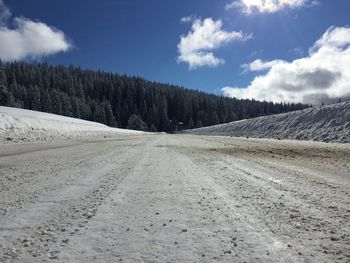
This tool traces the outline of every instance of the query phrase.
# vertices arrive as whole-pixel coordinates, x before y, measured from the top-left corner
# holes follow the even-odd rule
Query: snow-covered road
[[[335,262],[350,262],[350,144],[328,144],[324,143],[192,136],[188,135],[139,135],[119,137],[120,139],[80,142],[1,145],[0,150],[0,262]]]

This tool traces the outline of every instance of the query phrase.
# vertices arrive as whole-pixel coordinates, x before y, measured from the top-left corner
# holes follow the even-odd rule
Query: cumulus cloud
[[[298,8],[304,6],[313,6],[319,3],[317,0],[235,0],[230,4],[226,5],[226,9],[237,8],[241,9],[243,13],[249,15],[256,11],[262,13],[273,13],[281,10],[287,8]]]
[[[260,100],[265,100],[279,102],[300,102],[314,104],[318,104],[322,101],[350,96],[350,27],[333,27],[328,29],[318,41],[310,48],[308,56],[289,62],[281,60],[275,60],[267,62],[256,60],[245,67],[251,71],[256,71],[269,69],[267,73],[255,77],[248,87],[244,88],[234,87],[226,87],[221,90],[224,94],[232,97],[245,98],[254,98]]]
[[[8,21],[11,16],[11,12],[5,5],[2,0],[0,0],[0,56],[1,60],[6,61],[20,60],[28,58],[36,58],[61,52],[68,51],[71,47],[70,43],[63,32],[59,30],[49,26],[44,23],[35,21],[22,17],[15,17],[13,21],[13,27],[9,27]]]
[[[251,35],[236,31],[230,32],[222,30],[222,21],[220,20],[215,21],[211,18],[207,18],[203,20],[197,19],[193,21],[192,28],[190,32],[185,36],[181,36],[178,46],[178,62],[183,62],[188,63],[190,69],[195,69],[202,66],[206,66],[215,67],[224,63],[224,59],[216,57],[211,51],[220,47],[224,44],[234,41],[245,41],[253,37]]]

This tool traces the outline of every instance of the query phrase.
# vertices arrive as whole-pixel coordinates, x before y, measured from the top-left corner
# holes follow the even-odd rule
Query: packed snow
[[[0,263],[22,262],[83,263],[123,262],[199,262],[203,263],[262,262],[326,262],[349,263],[350,257],[350,202],[350,144],[330,144],[307,141],[288,141],[202,136],[165,135],[125,136],[120,140],[100,141],[89,143],[64,142],[65,148],[59,142],[0,145]]]
[[[311,108],[299,111],[244,120],[186,131],[184,132],[193,134],[202,135],[230,136],[237,137],[271,138],[278,139],[286,139],[309,140],[327,142],[350,143],[350,102],[336,104]]]
[[[143,134],[144,132],[114,128],[98,123],[89,121],[36,111],[0,106],[0,143],[7,142],[30,141],[41,141],[61,139],[80,139],[96,137],[112,137],[113,135],[124,134],[130,135],[139,134]]]

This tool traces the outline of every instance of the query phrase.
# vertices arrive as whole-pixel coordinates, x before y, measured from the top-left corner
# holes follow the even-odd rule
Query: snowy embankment
[[[280,139],[312,140],[316,141],[346,143],[350,143],[350,102],[346,102],[337,104],[319,107],[311,108],[299,111],[244,120],[218,125],[185,131],[184,133],[203,135],[230,136],[239,137],[269,138]]]
[[[80,139],[98,137],[111,137],[115,135],[128,134],[142,134],[145,132],[112,128],[102,124],[53,114],[15,108],[0,106],[0,143],[7,142],[32,141],[41,141],[61,139]]]

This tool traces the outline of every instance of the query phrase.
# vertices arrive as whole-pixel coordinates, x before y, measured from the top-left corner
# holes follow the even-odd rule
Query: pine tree
[[[78,98],[75,96],[70,98],[70,102],[72,109],[72,113],[74,118],[80,118],[82,117],[80,111]]]
[[[12,107],[16,107],[19,108],[20,106],[16,101],[16,100],[12,94],[9,94],[9,96],[7,96],[7,99],[6,106]]]
[[[156,108],[154,104],[153,104],[151,108],[148,113],[147,118],[147,123],[151,124],[151,125],[153,124],[158,132],[159,128],[159,119],[158,117]]]
[[[193,129],[195,127],[194,122],[192,118],[190,118],[190,119],[187,126],[189,130],[190,129]]]
[[[152,123],[150,126],[149,131],[152,132],[157,132],[157,130],[154,124]]]
[[[214,125],[219,124],[219,119],[217,114],[215,110],[213,113],[212,111],[211,118],[211,125]]]
[[[50,96],[52,105],[52,112],[56,114],[62,115],[63,113],[60,99],[58,91],[54,89],[53,88],[50,92]]]
[[[199,120],[196,125],[196,128],[202,128],[203,126],[202,122]]]
[[[63,115],[70,117],[73,117],[72,107],[71,102],[67,93],[62,93],[62,91],[59,95],[61,105],[63,113]]]
[[[106,101],[102,104],[104,104],[104,108],[106,116],[106,124],[111,127],[115,127],[115,120],[112,110],[111,104],[107,101]]]
[[[132,115],[131,115],[128,121],[127,129],[138,130],[145,131],[149,130],[147,128],[147,126],[144,121],[143,121],[139,115],[134,114]]]
[[[9,95],[7,89],[7,76],[6,76],[4,68],[2,63],[0,59],[0,105],[1,105],[5,106],[8,100]]]
[[[42,89],[41,92],[41,111],[46,112],[52,113],[52,106],[51,99],[49,93],[47,89]]]
[[[167,131],[169,127],[170,122],[169,121],[167,114],[167,101],[165,96],[164,95],[161,99],[159,107],[159,130],[162,131]]]
[[[30,106],[32,110],[39,111],[41,110],[41,100],[40,91],[38,87],[39,86],[33,85],[35,86],[31,86],[29,90],[30,90],[30,100],[31,106]]]

